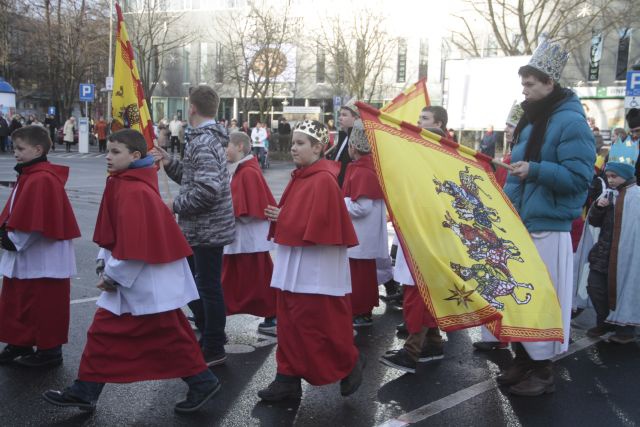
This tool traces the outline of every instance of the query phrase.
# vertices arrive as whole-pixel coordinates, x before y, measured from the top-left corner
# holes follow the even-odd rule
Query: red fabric
[[[584,219],[582,217],[578,217],[572,222],[571,235],[572,244],[573,252],[576,253],[581,238],[585,223]]]
[[[408,332],[411,334],[417,333],[421,331],[423,327],[436,328],[437,324],[434,318],[427,309],[425,304],[418,290],[417,286],[403,286],[403,313],[404,319]]]
[[[504,187],[508,174],[508,170],[506,169],[501,167],[497,167],[497,169],[495,172],[495,176],[497,181],[500,186],[500,187]],[[511,153],[508,154],[503,157],[503,163],[510,164],[511,162]]]
[[[120,383],[185,377],[195,375],[207,369],[202,353],[187,319],[180,309],[150,315],[134,316],[128,314],[117,316],[106,310],[99,308],[87,333],[87,341],[79,367],[78,380],[111,383]]]
[[[96,130],[98,140],[106,140],[107,138],[107,123],[103,120],[99,120],[95,125],[95,132]]]
[[[234,213],[235,217],[248,216],[264,220],[267,219],[264,213],[264,209],[269,205],[276,206],[277,204],[265,180],[257,160],[255,157],[250,160],[243,163],[238,166],[231,181],[231,190]]]
[[[375,259],[359,259],[349,258],[352,291],[351,296],[351,305],[354,316],[370,314],[373,308],[379,306],[379,300],[376,261]]]
[[[270,287],[273,265],[269,252],[223,255],[222,286],[227,315],[240,314],[249,314],[262,317],[272,317],[276,315],[276,294],[275,289]]]
[[[313,385],[323,385],[333,383],[348,376],[355,366],[358,356],[358,350],[353,341],[352,314],[349,298],[314,294],[300,294],[278,290],[277,315],[278,340],[276,356],[278,373],[302,378]]]
[[[110,175],[103,195],[94,232],[93,241],[102,247],[111,251],[114,257],[120,260],[137,260],[152,264],[168,263],[189,256],[192,252],[173,215],[162,201],[158,190],[157,173],[154,167],[128,170]]]
[[[67,240],[81,237],[74,213],[64,188],[66,182],[68,178],[69,168],[65,166],[55,165],[48,162],[40,162],[24,168],[18,178],[16,187],[14,188],[15,196],[11,214],[8,213],[13,193],[9,198],[0,216],[0,225],[6,224],[7,229],[11,231],[16,230],[26,232],[38,232],[50,239]]]
[[[346,171],[342,189],[345,197],[348,197],[355,201],[361,197],[376,200],[385,199],[374,167],[373,160],[371,155],[363,155],[362,157],[348,165]]]
[[[281,209],[277,222],[272,222],[270,227],[269,238],[274,237],[275,243],[291,246],[329,245],[342,246],[354,246],[359,244],[340,189],[338,185],[335,170],[330,161],[322,159],[307,167],[296,169],[292,174],[292,178],[284,192],[279,205]]]
[[[27,279],[19,279],[4,277],[0,297],[0,341],[17,346],[35,346],[41,349],[49,349],[67,343],[68,339],[70,296],[70,279],[53,279],[49,278]]]

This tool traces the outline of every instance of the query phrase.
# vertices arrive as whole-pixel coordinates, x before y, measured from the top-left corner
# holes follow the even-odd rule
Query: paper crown
[[[360,119],[354,120],[354,122],[348,142],[349,142],[349,145],[359,152],[363,153],[367,153],[371,152],[371,147],[368,141],[365,131],[363,123]]]
[[[617,163],[626,164],[635,167],[638,158],[639,152],[638,142],[631,139],[631,137],[627,137],[625,141],[617,140],[611,147],[608,163]]]
[[[515,127],[524,113],[524,111],[521,105],[516,100],[511,107],[506,120],[506,124],[510,125]]]
[[[640,109],[635,108],[631,108],[628,112],[626,116],[626,119],[630,129],[632,130],[637,128],[640,127]]]
[[[341,107],[350,111],[358,117],[360,116],[359,113],[357,106],[354,104],[358,101],[356,97],[352,97],[346,104]]]
[[[559,81],[560,77],[569,57],[569,52],[563,49],[561,45],[556,42],[552,42],[545,38],[538,46],[534,52],[528,64],[530,66],[540,71],[549,76],[555,81]]]
[[[297,123],[294,127],[293,132],[300,132],[305,134],[315,139],[324,145],[328,145],[329,139],[328,132],[325,126],[319,122],[315,120],[304,120]]]

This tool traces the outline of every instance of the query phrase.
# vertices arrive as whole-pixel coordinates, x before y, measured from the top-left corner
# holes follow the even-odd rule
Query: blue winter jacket
[[[504,189],[516,209],[529,232],[556,231],[570,231],[573,220],[579,216],[587,195],[588,185],[594,173],[595,154],[595,140],[586,120],[584,110],[577,96],[573,94],[558,106],[550,117],[541,151],[541,162],[530,162],[528,177],[523,181],[509,173]],[[512,163],[523,160],[527,143],[533,127],[529,123],[520,133],[519,139],[512,151]]]

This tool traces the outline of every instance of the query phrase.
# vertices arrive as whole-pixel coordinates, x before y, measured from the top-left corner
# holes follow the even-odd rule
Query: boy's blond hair
[[[230,132],[229,138],[229,142],[237,146],[241,147],[245,155],[249,154],[251,151],[251,146],[252,146],[250,138],[246,133],[238,131]]]

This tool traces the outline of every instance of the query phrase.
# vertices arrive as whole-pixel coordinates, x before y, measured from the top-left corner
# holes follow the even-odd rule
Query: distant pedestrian
[[[4,116],[2,112],[0,112],[0,151],[3,152],[7,151],[7,143],[9,135],[10,135],[9,124]]]
[[[66,152],[71,152],[71,147],[75,142],[75,130],[76,132],[75,123],[75,117],[71,116],[65,123],[63,129],[63,140],[65,144],[66,148]]]
[[[489,127],[482,138],[480,145],[480,151],[493,159],[495,157],[496,141],[497,140],[496,135],[494,132],[493,126],[489,126]]]
[[[107,123],[101,115],[99,119],[95,126],[95,131],[97,135],[99,150],[100,153],[106,153],[107,129]]]
[[[183,127],[182,121],[178,120],[177,115],[174,115],[173,118],[169,124],[170,138],[170,144],[171,154],[174,154],[175,152],[180,150],[180,136],[182,125]]]

